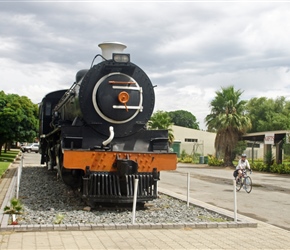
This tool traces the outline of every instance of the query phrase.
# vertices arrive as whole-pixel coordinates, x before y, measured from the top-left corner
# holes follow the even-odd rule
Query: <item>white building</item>
[[[195,153],[196,153],[202,156],[207,156],[208,154],[213,155],[215,155],[215,150],[214,145],[216,134],[217,133],[213,133],[184,127],[174,125],[172,126],[174,138],[174,143],[173,145],[174,151],[178,153],[178,156],[184,149],[187,154],[191,155]]]
[[[177,153],[179,157],[184,149],[187,154],[192,155],[197,154],[201,156],[214,155],[216,154],[214,145],[216,133],[208,132],[174,125],[172,126],[174,138],[173,149]],[[285,143],[289,143],[290,131],[286,130],[281,130],[277,131],[270,131],[254,133],[251,133],[243,135],[243,139],[248,142],[248,146],[245,152],[249,159],[263,159],[266,153],[271,150],[275,159],[276,159],[276,163],[281,163],[283,156],[283,151],[281,146],[284,138],[287,139]],[[272,142],[265,142],[266,138],[272,138]]]

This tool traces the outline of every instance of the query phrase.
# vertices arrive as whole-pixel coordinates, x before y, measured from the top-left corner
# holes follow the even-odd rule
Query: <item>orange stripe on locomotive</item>
[[[64,150],[64,155],[63,166],[67,169],[81,169],[85,171],[86,167],[89,166],[91,171],[95,172],[114,172],[118,170],[114,164],[117,158],[122,159],[126,159],[128,158],[138,163],[138,172],[152,172],[155,167],[158,172],[164,170],[176,170],[177,158],[176,154],[160,153],[144,153],[122,152],[99,152],[79,150]]]

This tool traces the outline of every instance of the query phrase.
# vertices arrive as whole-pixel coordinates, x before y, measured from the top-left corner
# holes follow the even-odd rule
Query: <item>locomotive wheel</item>
[[[77,188],[81,187],[82,181],[82,170],[78,169],[70,170],[72,169],[66,169],[63,165],[63,155],[61,152],[61,177],[64,183],[69,186],[73,188]]]
[[[58,174],[59,176],[65,184],[75,189],[81,187],[83,171],[81,170],[74,170],[66,169],[63,165],[63,154],[61,150],[59,150],[57,155],[57,162]]]
[[[65,184],[73,188],[74,189],[79,188],[81,187],[82,179],[82,170],[69,170],[62,167],[62,179]]]

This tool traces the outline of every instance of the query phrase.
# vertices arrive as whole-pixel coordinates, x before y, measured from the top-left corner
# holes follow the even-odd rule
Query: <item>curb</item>
[[[78,231],[101,230],[119,230],[142,229],[197,229],[230,228],[234,228],[257,227],[257,223],[239,222],[222,222],[218,223],[206,222],[201,222],[197,223],[178,223],[174,224],[169,223],[143,224],[113,224],[115,223],[109,224],[72,224],[60,225],[56,224],[42,225],[4,225],[1,222],[1,227],[0,231],[28,232],[43,231],[66,231],[64,230],[73,231]],[[3,216],[6,217],[8,218],[8,215]],[[7,219],[5,222],[9,220]]]

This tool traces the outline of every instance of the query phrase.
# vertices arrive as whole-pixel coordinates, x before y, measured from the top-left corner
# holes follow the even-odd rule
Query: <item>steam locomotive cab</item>
[[[42,159],[48,159],[49,164],[57,167],[58,173],[66,184],[81,190],[84,198],[88,203],[93,204],[97,202],[132,202],[133,196],[133,185],[135,177],[139,179],[138,196],[138,202],[150,200],[157,198],[157,184],[160,170],[176,170],[176,154],[169,153],[168,142],[168,130],[146,130],[146,124],[153,111],[155,102],[154,91],[151,81],[142,69],[130,62],[130,55],[121,53],[126,46],[118,43],[106,43],[98,45],[103,49],[103,61],[86,70],[78,71],[75,83],[59,98],[59,91],[51,93],[44,98],[41,107],[43,113],[50,98],[59,99],[52,112],[50,121],[42,119],[42,123],[50,126],[50,131],[41,130]]]

